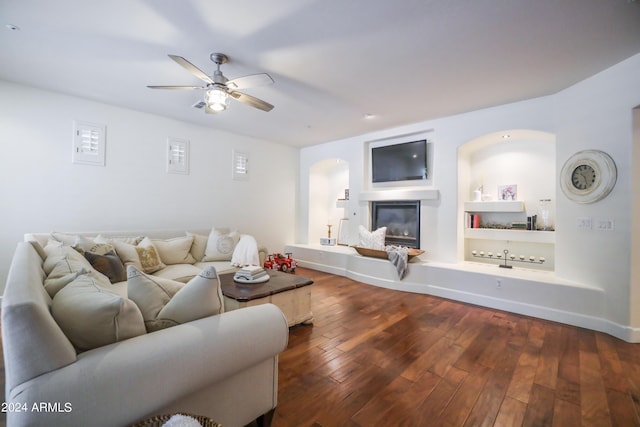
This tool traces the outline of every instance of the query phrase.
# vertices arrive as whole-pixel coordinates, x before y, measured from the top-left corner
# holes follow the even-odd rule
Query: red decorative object
[[[266,269],[270,269],[277,270],[284,272],[294,272],[297,264],[296,262],[292,257],[292,253],[289,252],[284,255],[280,253],[270,254],[268,256],[264,263],[263,267]]]

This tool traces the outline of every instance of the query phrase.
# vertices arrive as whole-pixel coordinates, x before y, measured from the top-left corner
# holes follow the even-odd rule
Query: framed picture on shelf
[[[517,200],[517,185],[513,184],[503,185],[498,186],[498,200],[504,200],[513,201]]]
[[[340,245],[348,245],[349,243],[349,234],[348,229],[349,219],[347,218],[342,218],[339,223],[339,227],[337,244]]]

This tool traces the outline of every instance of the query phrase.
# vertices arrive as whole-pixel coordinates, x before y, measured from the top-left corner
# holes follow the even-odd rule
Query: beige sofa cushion
[[[197,262],[201,262],[205,255],[207,243],[209,236],[206,235],[196,234],[187,231],[185,235],[193,237],[193,241],[191,249],[191,253]]]
[[[116,240],[113,240],[112,243],[115,247],[117,254],[125,265],[133,265],[140,270],[146,273],[153,273],[167,267],[162,261],[158,252],[152,241],[146,236],[139,244],[135,245]]]
[[[127,267],[127,281],[128,295],[138,306],[146,323],[156,319],[160,311],[170,300],[185,284],[173,280],[145,274],[132,265]]]
[[[218,261],[231,260],[235,248],[240,238],[240,233],[236,231],[231,231],[226,228],[213,228],[208,238],[205,254],[201,261]]]
[[[47,255],[42,245],[37,241],[32,240],[28,242],[31,244],[38,254],[43,261],[46,259]]]
[[[191,253],[191,249],[194,239],[193,235],[168,239],[152,239],[152,241],[159,254],[161,259],[166,265],[181,264],[192,264],[196,262],[196,260]]]
[[[51,310],[52,315],[69,340],[79,352],[92,349],[137,336],[146,333],[142,314],[134,302],[115,293],[106,288],[98,276],[91,274],[80,276],[59,291],[53,299]]]
[[[208,262],[199,262],[193,265],[200,270],[203,270],[209,267],[214,267],[219,275],[226,273],[238,271],[237,267],[232,266],[230,261],[210,261]]]
[[[152,276],[162,278],[171,279],[179,282],[186,283],[193,278],[198,275],[203,268],[196,265],[188,264],[173,264],[171,265],[167,265],[167,267],[152,274],[154,275]]]
[[[89,252],[99,255],[103,255],[112,251],[114,251],[114,247],[111,243],[97,242],[94,238],[90,238],[85,236],[78,235],[72,247],[77,251],[82,254]]]
[[[209,267],[185,284],[145,274],[133,266],[129,266],[127,270],[128,276],[128,290],[129,296],[138,306],[142,313],[147,331],[151,332],[205,317],[222,313],[224,310],[222,293],[215,268]]]
[[[49,248],[49,254],[43,264],[43,269],[47,272],[47,276],[44,281],[44,286],[51,299],[63,288],[81,275],[89,273],[92,269],[91,264],[80,254],[72,248],[68,246],[60,246],[62,247]]]
[[[126,243],[134,245],[138,244],[143,240],[145,236],[139,236],[141,235],[133,236],[119,236],[99,234],[94,240],[97,242],[108,243],[114,244],[116,242]]]
[[[51,239],[60,243],[65,246],[70,246],[74,244],[76,240],[77,236],[76,234],[63,233],[59,232],[51,232],[50,235]]]
[[[78,277],[84,274],[88,274],[90,272],[84,268],[64,274],[60,275],[56,274],[44,280],[44,287],[47,292],[52,299],[60,290],[73,281]]]
[[[46,275],[49,275],[56,266],[60,260],[68,256],[76,259],[80,262],[83,262],[83,256],[69,246],[62,246],[62,244],[51,241],[44,248],[46,255],[46,257],[43,263],[42,267]]]

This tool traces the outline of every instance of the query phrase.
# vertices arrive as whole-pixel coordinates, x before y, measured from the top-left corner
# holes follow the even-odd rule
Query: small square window
[[[249,157],[247,153],[234,150],[233,153],[233,161],[232,165],[233,177],[234,180],[248,180],[249,168]]]
[[[189,174],[189,141],[180,139],[170,138],[167,141],[167,173],[185,174]]]
[[[80,121],[74,121],[74,126],[72,160],[73,163],[94,165],[101,166],[105,166],[105,134],[106,126],[102,124],[96,124]]]

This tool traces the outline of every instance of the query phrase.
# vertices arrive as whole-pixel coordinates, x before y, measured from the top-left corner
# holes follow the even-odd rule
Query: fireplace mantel
[[[361,192],[359,195],[359,201],[381,201],[404,200],[437,200],[439,197],[439,190],[435,189],[391,189],[389,190],[380,190]]]

